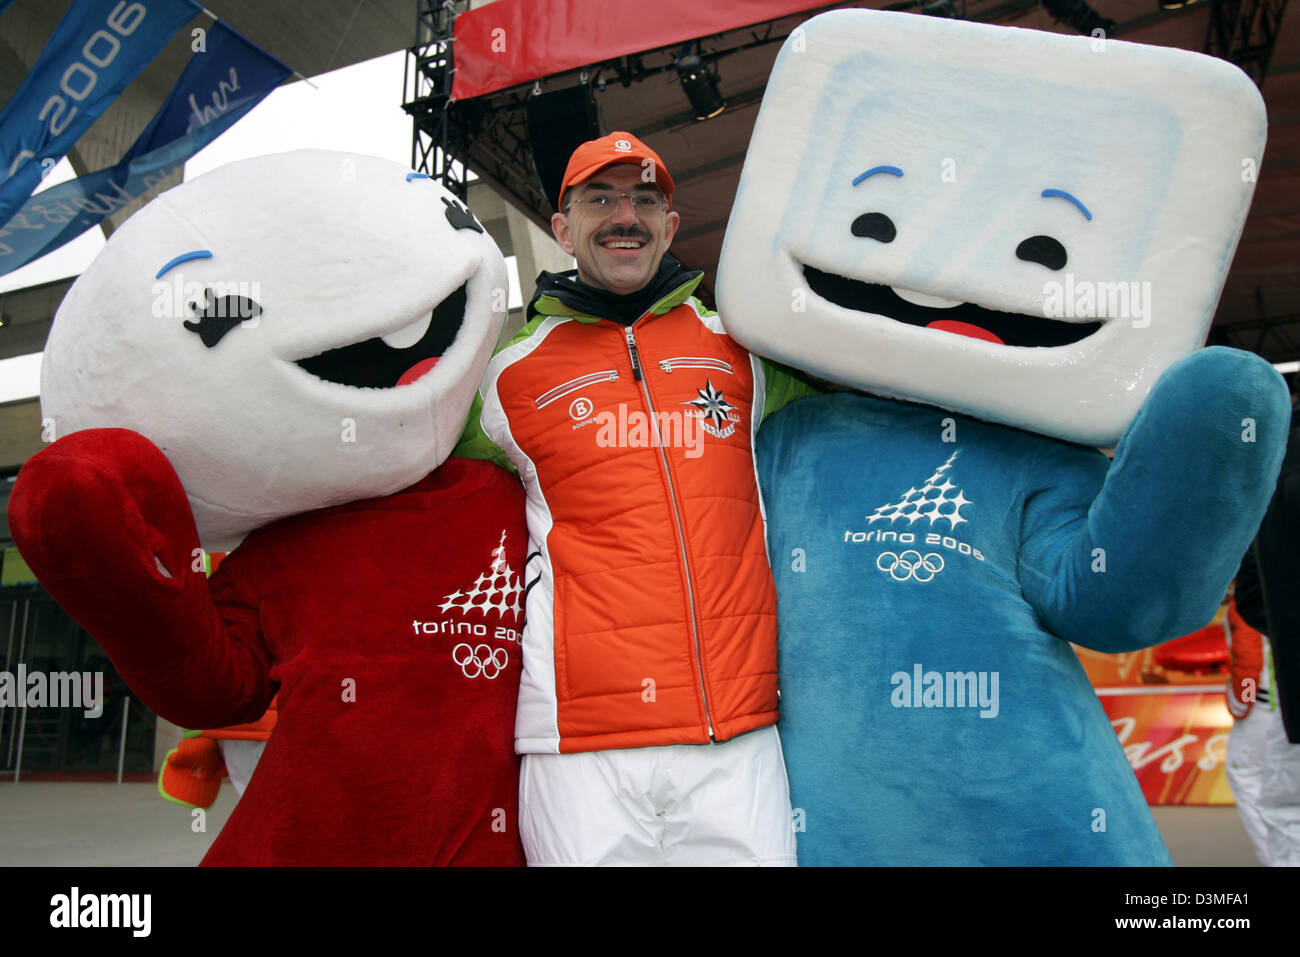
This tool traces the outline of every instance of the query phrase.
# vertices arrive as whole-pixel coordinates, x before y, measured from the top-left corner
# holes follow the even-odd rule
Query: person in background
[[[1300,600],[1295,589],[1300,575],[1300,425],[1293,407],[1288,446],[1277,487],[1253,545],[1244,558],[1236,581],[1235,604],[1242,625],[1232,621],[1232,667],[1227,702],[1236,720],[1230,734],[1226,770],[1241,818],[1261,863],[1271,866],[1300,866]]]

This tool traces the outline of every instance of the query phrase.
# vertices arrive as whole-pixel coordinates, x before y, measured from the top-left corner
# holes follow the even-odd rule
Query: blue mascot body
[[[1269,365],[1243,353],[1210,348],[1168,370],[1121,442],[1113,466],[1100,452],[920,406],[844,392],[800,400],[773,417],[759,434],[758,457],[778,592],[783,735],[793,806],[803,811],[799,861],[814,864],[1045,864],[1158,865],[1170,862],[1134,774],[1068,640],[1105,652],[1126,651],[1193,630],[1210,618],[1258,524],[1286,422],[1286,397]],[[1250,417],[1268,425],[1252,444],[1241,441],[1242,421]],[[1211,420],[1197,414],[1208,403],[1218,407]]]
[[[1112,653],[1149,646],[1196,629],[1211,617],[1262,517],[1279,467],[1290,411],[1282,378],[1256,355],[1202,348],[1249,204],[1266,125],[1258,91],[1234,66],[1189,52],[875,11],[845,10],[819,15],[794,32],[776,62],[747,156],[719,267],[718,308],[730,334],[746,347],[848,390],[797,401],[764,423],[756,446],[778,597],[782,725],[801,864],[1168,865],[1169,857],[1123,750],[1069,642]],[[1096,449],[1118,443],[1113,463]]]

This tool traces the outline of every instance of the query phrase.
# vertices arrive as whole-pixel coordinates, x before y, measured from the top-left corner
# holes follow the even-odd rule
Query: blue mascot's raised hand
[[[1211,618],[1263,516],[1281,462],[1290,418],[1288,392],[1279,374],[1255,354],[1212,346],[1178,361],[1165,372],[1122,437],[1099,494],[1086,515],[1062,513],[1056,489],[1041,492],[1028,503],[1020,574],[1025,596],[1053,633],[1083,646],[1113,653],[1147,646],[1193,631]]]

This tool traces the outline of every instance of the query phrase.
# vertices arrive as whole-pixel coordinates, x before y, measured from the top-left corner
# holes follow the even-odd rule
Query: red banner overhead
[[[657,0],[652,4],[637,0],[500,0],[464,13],[455,20],[453,100],[467,99],[614,58],[655,49],[827,6],[826,0],[741,0],[708,4],[695,0]]]

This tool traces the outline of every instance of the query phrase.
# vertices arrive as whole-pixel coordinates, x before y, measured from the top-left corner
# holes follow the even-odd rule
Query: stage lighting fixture
[[[1093,35],[1095,30],[1101,30],[1107,38],[1113,35],[1117,26],[1116,21],[1103,17],[1084,0],[1043,0],[1043,4],[1048,13],[1057,21],[1063,22],[1086,35]]]
[[[698,120],[708,119],[721,113],[727,106],[718,89],[718,76],[707,68],[698,54],[693,53],[677,59],[676,68],[680,82]]]

